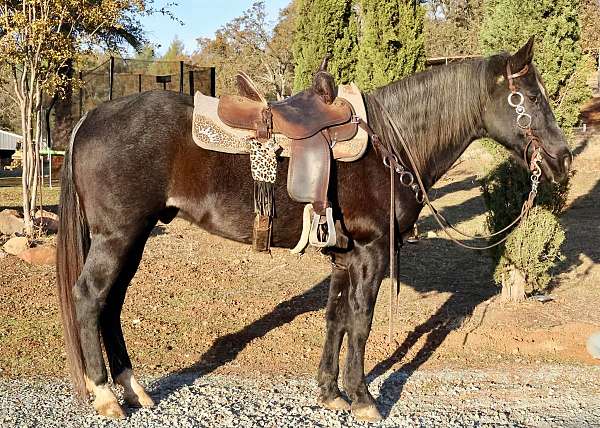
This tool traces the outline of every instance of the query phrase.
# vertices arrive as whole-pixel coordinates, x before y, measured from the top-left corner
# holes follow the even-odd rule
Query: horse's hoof
[[[100,416],[101,416],[113,419],[123,419],[127,416],[120,405],[116,402],[104,402],[106,403],[98,404],[94,403],[94,407]]]
[[[129,406],[135,408],[151,408],[155,406],[155,403],[151,397],[144,392],[135,395],[124,395],[124,399]]]
[[[135,378],[131,369],[126,369],[116,378],[116,383],[122,386],[124,398],[129,406],[138,408],[140,407],[149,408],[154,407],[155,403],[142,386]]]
[[[370,405],[359,407],[352,405],[352,413],[356,419],[361,421],[372,422],[377,422],[383,419],[380,413],[375,405]]]
[[[351,408],[350,404],[346,400],[339,396],[331,400],[327,400],[319,399],[318,404],[322,407],[328,410],[339,411],[349,411]]]

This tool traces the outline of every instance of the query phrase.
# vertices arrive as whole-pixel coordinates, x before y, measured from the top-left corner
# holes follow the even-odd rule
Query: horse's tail
[[[73,145],[78,130],[85,119],[85,115],[75,127],[72,133],[69,146],[62,169],[61,180],[61,190],[59,212],[59,229],[57,239],[57,275],[58,295],[63,326],[66,352],[72,380],[76,396],[83,399],[87,395],[84,374],[84,363],[80,337],[80,331],[77,319],[73,295],[73,289],[83,267],[90,245],[88,225],[79,203],[79,199],[76,191],[73,174]]]

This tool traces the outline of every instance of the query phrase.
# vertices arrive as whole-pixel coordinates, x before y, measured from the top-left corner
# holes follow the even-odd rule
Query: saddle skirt
[[[216,151],[233,154],[250,154],[251,140],[256,139],[256,131],[234,128],[227,125],[219,118],[218,111],[219,99],[197,92],[195,96],[192,130],[193,139],[197,145],[207,150]],[[334,159],[344,162],[351,162],[360,159],[367,149],[368,141],[368,134],[360,127],[355,137],[351,140],[337,142],[332,149]],[[346,100],[352,105],[356,115],[366,120],[366,110],[361,92],[355,84],[339,85],[337,96]],[[275,141],[282,149],[280,156],[290,157],[292,140],[280,134],[274,134]]]

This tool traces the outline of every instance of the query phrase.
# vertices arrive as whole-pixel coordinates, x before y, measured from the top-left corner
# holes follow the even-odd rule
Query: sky
[[[155,0],[155,7],[159,8],[173,1],[179,5],[170,8],[174,15],[184,23],[184,26],[161,14],[157,14],[142,19],[142,23],[147,31],[147,36],[152,43],[161,46],[158,50],[160,54],[164,53],[175,36],[184,42],[187,53],[191,53],[197,49],[196,39],[200,37],[213,37],[216,30],[234,18],[239,16],[253,4],[254,0]],[[264,0],[269,16],[269,20],[274,22],[280,10],[289,4],[290,0]]]

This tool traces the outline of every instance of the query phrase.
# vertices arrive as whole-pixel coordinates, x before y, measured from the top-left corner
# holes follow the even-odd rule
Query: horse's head
[[[540,76],[532,62],[534,41],[533,36],[518,52],[510,56],[505,55],[497,57],[501,59],[500,66],[496,71],[495,81],[484,114],[484,123],[489,136],[500,143],[525,162],[529,163],[537,150],[541,156],[541,164],[544,175],[549,180],[562,181],[567,178],[571,164],[572,156],[563,133],[557,124]]]

